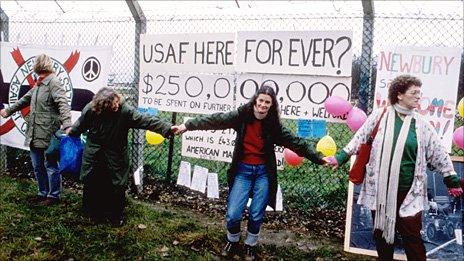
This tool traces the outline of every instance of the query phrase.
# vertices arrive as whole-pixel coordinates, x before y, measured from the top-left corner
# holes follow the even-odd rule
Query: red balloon
[[[301,157],[291,150],[286,148],[284,150],[284,157],[287,163],[292,166],[297,166],[301,164],[303,162],[304,158],[305,157]]]

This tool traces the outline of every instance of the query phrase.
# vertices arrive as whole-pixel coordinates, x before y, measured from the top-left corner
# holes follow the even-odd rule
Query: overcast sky
[[[253,12],[268,13],[286,13],[290,12],[309,13],[362,13],[362,5],[360,1],[265,1],[223,0],[225,1],[138,1],[148,18],[160,13],[185,14],[206,14],[226,12],[231,13]],[[46,12],[51,20],[57,18],[64,19],[118,17],[131,17],[125,1],[29,1],[21,1],[1,0],[0,6],[12,20],[25,19],[44,19],[42,15]],[[395,13],[424,14],[450,14],[463,17],[463,0],[453,1],[374,1],[375,12],[384,14]]]
[[[234,33],[239,30],[312,30],[343,30],[336,26],[341,23],[343,29],[352,29],[355,43],[353,49],[353,54],[360,55],[362,31],[362,1],[259,1],[225,0],[223,1],[139,1],[142,8],[149,22],[147,26],[147,33],[224,32]],[[53,22],[70,20],[74,21],[133,20],[125,1],[24,1],[0,0],[0,6],[11,19],[9,41],[21,43],[80,45],[113,45],[116,54],[113,58],[114,73],[120,75],[124,74],[131,75],[133,55],[128,49],[133,40],[133,26],[130,22],[115,29],[114,25],[105,23],[98,27],[91,26],[84,28],[75,23],[53,27]],[[462,20],[434,20],[432,24],[416,19],[377,19],[376,34],[374,45],[374,54],[383,44],[427,46],[433,45],[444,46],[463,46]],[[457,1],[374,1],[374,8],[377,16],[391,17],[390,14],[396,14],[395,17],[412,17],[425,15],[463,18],[463,0]],[[342,13],[347,19],[341,18],[328,24],[326,20],[313,21],[312,27],[307,27],[305,20],[279,20],[280,17],[296,17],[299,13],[304,17],[309,17],[313,14],[330,14],[333,18]],[[192,22],[185,20],[171,20],[166,18],[195,16],[212,18],[223,17],[222,13],[230,18],[222,23],[217,20],[212,24],[199,19]],[[31,27],[20,21],[45,22],[41,28],[49,28],[44,31],[37,30],[36,26]],[[252,17],[266,17],[268,13],[273,14],[276,19],[261,21],[246,20]],[[236,14],[246,14],[246,19],[229,19]],[[51,28],[65,28],[69,30],[47,31]],[[393,21],[396,29],[391,29]]]

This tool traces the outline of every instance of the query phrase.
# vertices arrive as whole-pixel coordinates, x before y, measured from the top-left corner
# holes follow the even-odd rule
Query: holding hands
[[[324,157],[323,159],[326,163],[327,166],[331,166],[333,169],[337,169],[339,167],[337,159],[333,156],[326,156],[328,157]]]
[[[175,135],[179,135],[182,134],[187,131],[187,129],[185,125],[186,124],[183,124],[179,125],[175,125],[171,127],[171,132],[175,134]]]

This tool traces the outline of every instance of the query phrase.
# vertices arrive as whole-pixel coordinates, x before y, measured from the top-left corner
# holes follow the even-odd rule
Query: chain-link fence
[[[338,15],[293,14],[263,15],[255,14],[226,15],[222,14],[173,16],[169,15],[159,15],[147,18],[146,34],[171,33],[212,33],[246,31],[280,31],[347,30],[353,32],[353,52],[351,98],[354,103],[369,112],[373,108],[376,67],[376,51],[384,45],[407,45],[463,47],[463,17],[426,16],[422,15],[408,16],[357,14]],[[131,104],[137,105],[138,67],[137,59],[138,55],[134,40],[140,31],[133,19],[74,21],[18,21],[9,17],[9,41],[26,44],[71,45],[113,45],[113,57],[111,63],[111,73],[108,85],[117,88]],[[296,168],[285,167],[278,175],[283,194],[285,208],[303,210],[313,207],[325,207],[335,209],[344,208],[346,199],[348,164],[335,171],[306,162]],[[143,165],[145,174],[164,182],[175,182],[181,160],[205,167],[219,175],[220,186],[225,186],[228,163],[185,157],[181,156],[181,138],[175,138],[171,142],[165,142],[157,146],[143,146],[142,133],[133,131],[130,138],[132,161],[136,160],[143,149]],[[7,147],[0,160],[10,172],[32,172],[27,152]],[[354,135],[345,124],[335,123],[327,123],[327,133],[335,138],[338,148],[343,148]],[[159,112],[159,116],[168,120],[173,120],[178,124],[182,122],[184,117],[197,115],[184,113]],[[297,133],[297,123],[293,120],[283,120],[284,125]],[[458,100],[463,96],[463,66],[461,66]],[[453,146],[452,155],[464,156],[464,151]],[[460,126],[464,123],[457,115],[456,126]],[[35,32],[27,35],[23,32]]]

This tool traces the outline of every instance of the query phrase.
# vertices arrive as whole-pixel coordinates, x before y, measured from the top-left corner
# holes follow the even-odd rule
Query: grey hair
[[[53,64],[52,60],[48,55],[44,54],[40,54],[40,55],[36,57],[36,59],[35,63],[33,67],[33,71],[38,74],[43,73],[52,73],[54,72],[53,68]]]

